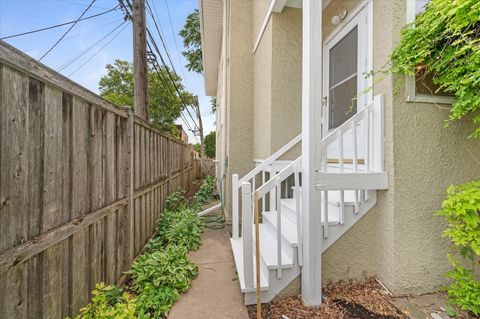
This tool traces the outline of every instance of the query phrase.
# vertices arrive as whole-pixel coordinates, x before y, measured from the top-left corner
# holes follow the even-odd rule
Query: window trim
[[[416,93],[415,78],[414,76],[405,75],[405,98],[406,102],[415,103],[430,103],[447,104],[451,105],[456,101],[455,97],[441,96],[434,96],[427,94]],[[406,20],[407,24],[413,24],[416,16],[416,0],[407,0],[406,16]]]

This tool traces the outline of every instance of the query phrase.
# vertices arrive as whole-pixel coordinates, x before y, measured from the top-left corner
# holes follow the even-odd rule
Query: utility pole
[[[147,105],[147,77],[148,73],[147,58],[146,26],[145,0],[133,0],[133,45],[134,67],[134,114],[146,121],[148,120]]]
[[[202,120],[200,110],[198,98],[198,96],[195,96],[194,99],[194,103],[197,115],[199,128],[199,132],[201,149],[200,155],[202,159],[203,158],[205,157],[205,152],[204,137]]]

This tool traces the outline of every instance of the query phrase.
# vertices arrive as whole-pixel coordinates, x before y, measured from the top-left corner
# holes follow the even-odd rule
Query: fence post
[[[172,137],[168,136],[168,141],[166,145],[167,150],[166,151],[166,156],[167,176],[167,190],[168,194],[170,194],[172,190],[171,183],[172,170],[171,155],[171,138]]]
[[[134,128],[135,118],[133,110],[134,109],[128,108],[127,113],[128,111],[127,125],[125,135],[126,133],[126,141],[127,155],[126,162],[127,169],[126,184],[127,192],[126,190],[128,218],[127,231],[128,253],[129,268],[131,262],[133,262],[135,256],[134,247],[135,246],[134,239],[134,216],[135,212],[134,207],[134,171],[135,167],[134,158],[134,152],[135,148],[134,142],[135,138],[134,136],[135,132]]]

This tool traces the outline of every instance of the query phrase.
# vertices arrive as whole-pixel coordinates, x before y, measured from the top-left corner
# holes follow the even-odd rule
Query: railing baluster
[[[277,193],[276,189],[272,189],[269,193],[270,203],[270,211],[276,211],[277,208],[276,205],[277,204],[276,201]],[[271,172],[270,175],[270,179],[276,178],[275,177],[276,175],[276,171],[275,173]]]
[[[353,171],[357,173],[358,167],[358,150],[357,129],[356,122],[354,119],[352,122],[352,137],[353,153],[352,157]],[[354,190],[354,212],[355,214],[359,213],[359,209],[358,192],[357,190]]]
[[[238,206],[239,202],[238,196],[239,194],[238,175],[237,174],[233,174],[232,177],[232,238],[234,239],[238,239],[239,237],[239,210]]]
[[[364,168],[365,172],[369,172],[370,152],[370,121],[369,110],[368,106],[365,112],[366,112],[364,119],[365,127],[364,126],[365,142],[365,146],[364,155],[365,159]]]
[[[265,212],[266,200],[265,202],[265,197],[266,196],[262,197],[262,212]],[[262,170],[262,185],[266,184],[265,183],[265,170]]]
[[[282,271],[281,267],[282,263],[282,244],[281,237],[282,239],[281,216],[282,218],[281,209],[282,211],[281,204],[281,183],[282,182],[277,179],[277,230],[277,234],[276,238],[277,242],[277,278],[281,278],[282,276]]]
[[[340,172],[344,172],[344,156],[343,137],[343,133],[341,129],[338,132],[338,142],[339,156],[339,160]],[[340,207],[339,222],[342,226],[344,223],[344,190],[340,190],[339,197],[340,203]]]
[[[328,191],[323,191],[324,194],[323,199],[324,199],[323,204],[323,213],[324,217],[323,232],[323,236],[326,240],[328,237],[328,225],[329,221],[328,214]]]
[[[242,185],[242,229],[243,251],[244,272],[245,288],[248,289],[254,289],[254,274],[253,251],[253,224],[252,195],[251,184],[245,181]]]
[[[294,193],[296,208],[296,215],[297,237],[297,253],[299,265],[302,266],[303,264],[303,257],[301,241],[302,234],[301,233],[301,218],[302,214],[301,209],[301,196],[299,182],[299,164],[298,162],[295,166],[294,171],[294,183],[295,195]]]

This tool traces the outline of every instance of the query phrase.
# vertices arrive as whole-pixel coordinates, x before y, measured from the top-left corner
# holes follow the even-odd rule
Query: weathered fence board
[[[194,162],[192,148],[167,136],[139,118],[135,118],[131,110],[119,108],[46,67],[6,44],[0,41],[0,296],[0,318],[60,318],[73,315],[89,302],[91,291],[97,282],[118,282],[153,233],[168,194],[178,186],[187,187],[194,179],[206,173]]]

